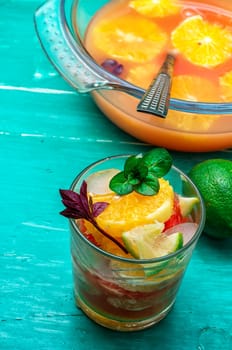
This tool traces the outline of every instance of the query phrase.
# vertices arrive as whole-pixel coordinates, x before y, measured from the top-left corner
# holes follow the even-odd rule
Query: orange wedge
[[[129,2],[129,7],[133,8],[135,11],[147,17],[154,18],[158,17],[160,18],[176,14],[180,11],[180,6],[177,1],[173,0],[133,0]]]
[[[172,33],[171,38],[173,46],[191,63],[199,66],[208,67],[215,67],[223,63],[232,57],[232,28],[222,26],[218,24],[209,22],[205,20],[199,15],[194,15],[196,16],[189,17],[180,23]]]
[[[198,76],[181,75],[173,77],[173,82],[171,92],[171,97],[189,101],[202,102],[219,102],[219,88],[209,80]],[[212,116],[200,114],[193,114],[170,110],[166,119],[167,127],[183,130],[191,132],[191,131],[198,132],[207,131],[214,123],[218,117],[217,115]]]
[[[135,15],[128,14],[117,18],[103,20],[93,29],[93,40],[97,48],[105,53],[107,57],[115,58],[121,60],[126,60],[132,62],[143,63],[152,60],[160,53],[167,43],[168,37],[166,33],[157,25],[151,20]]]
[[[219,91],[217,85],[212,83],[211,81],[205,78],[197,76],[185,75],[178,75],[173,78],[171,93],[171,97],[185,100],[189,101],[204,102],[214,102],[219,101]]]
[[[132,83],[145,89],[147,89],[158,72],[159,68],[153,63],[149,63],[141,65],[140,65],[130,68],[130,69],[126,77],[126,80]]]
[[[221,89],[221,94],[224,101],[228,102],[232,102],[232,71],[230,71],[228,72],[219,78],[219,81]]]
[[[160,188],[158,194],[151,196],[144,196],[134,192],[123,196],[119,196],[114,194],[109,202],[109,204],[106,208],[96,219],[99,226],[114,237],[121,238],[122,232],[130,230],[138,226],[154,223],[155,221],[164,222],[171,216],[173,208],[174,192],[168,181],[159,178]],[[92,196],[93,201],[101,201],[101,195]]]

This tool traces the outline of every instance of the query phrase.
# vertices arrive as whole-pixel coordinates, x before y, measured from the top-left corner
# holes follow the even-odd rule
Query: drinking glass
[[[163,319],[170,311],[175,301],[180,284],[197,242],[204,227],[205,214],[204,207],[201,197],[196,187],[186,175],[173,165],[171,169],[164,178],[168,180],[178,194],[191,197],[195,196],[199,198],[199,203],[193,208],[191,225],[194,229],[188,238],[184,239],[185,243],[183,247],[174,253],[158,258],[141,260],[122,257],[114,255],[103,250],[94,244],[81,233],[82,228],[75,219],[69,219],[71,234],[71,250],[73,273],[75,302],[89,318],[101,325],[114,330],[125,331],[133,331],[147,328]],[[89,175],[98,171],[113,168],[122,169],[125,161],[129,155],[122,155],[105,158],[90,165],[77,176],[72,184],[70,189],[79,193],[82,182],[87,179]]]

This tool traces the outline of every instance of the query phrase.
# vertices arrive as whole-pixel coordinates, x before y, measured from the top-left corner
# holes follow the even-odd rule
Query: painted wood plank
[[[0,0],[0,162],[1,166],[0,177],[1,190],[0,233],[0,349],[11,350],[47,349],[52,350],[120,349],[124,350],[145,349],[182,350],[232,350],[232,277],[231,273],[232,247],[232,240],[220,242],[211,240],[204,235],[200,240],[184,279],[173,310],[166,319],[153,328],[132,334],[116,333],[96,325],[73,305],[71,264],[69,248],[69,234],[67,221],[58,214],[62,207],[58,193],[58,188],[67,188],[76,174],[84,167],[93,161],[109,155],[143,151],[150,148],[120,130],[105,118],[93,103],[90,96],[75,94],[57,74],[43,54],[35,35],[32,18],[34,9],[39,5],[40,1],[27,0],[10,1]],[[186,171],[203,159],[217,157],[232,159],[231,149],[220,152],[201,154],[186,154],[179,152],[172,152],[175,165]]]

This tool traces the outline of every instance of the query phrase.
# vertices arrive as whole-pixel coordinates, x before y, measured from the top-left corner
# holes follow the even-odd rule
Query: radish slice
[[[117,169],[112,169],[109,169],[96,172],[92,174],[86,179],[88,191],[89,192],[93,194],[106,194],[112,192],[109,187],[109,183],[112,177],[118,173],[120,171]]]

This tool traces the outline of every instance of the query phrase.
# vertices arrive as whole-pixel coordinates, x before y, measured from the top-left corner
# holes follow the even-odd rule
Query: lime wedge
[[[178,194],[180,208],[182,216],[185,217],[191,213],[193,209],[194,205],[197,205],[195,204],[199,203],[199,199],[196,197],[186,197],[179,195]]]
[[[153,240],[139,240],[138,243],[138,248],[140,259],[150,259],[165,256],[174,252],[183,247],[183,234],[179,232],[177,232],[168,236],[163,233],[160,234],[153,238]]]
[[[163,233],[158,234],[156,237],[153,237],[153,240],[143,240],[145,241],[140,240],[138,243],[138,248],[140,259],[150,259],[162,257],[172,253],[183,247],[183,237],[182,233],[178,232],[167,236]],[[150,276],[156,275],[165,270],[169,271],[170,267],[170,263],[172,266],[172,259],[168,259],[161,262],[156,262],[148,265],[144,263],[144,272],[147,277],[152,277]]]
[[[137,227],[129,231],[123,232],[122,237],[123,241],[127,249],[131,255],[138,259],[149,259],[156,258],[167,255],[174,252],[179,249],[183,246],[183,237],[182,233],[178,232],[174,233],[170,235],[166,235],[162,232],[164,227],[163,223],[158,222],[156,223]]]
[[[162,232],[164,228],[164,224],[159,222],[158,222],[154,224],[149,224],[141,226],[138,226],[129,231],[123,232],[122,237],[124,243],[126,248],[130,254],[134,257],[138,259],[141,259],[139,248],[140,242],[145,241],[143,240],[149,241],[153,241],[154,238]]]
[[[127,249],[131,255],[137,259],[152,259],[157,258],[168,255],[174,252],[183,247],[183,235],[181,232],[177,232],[167,235],[162,232],[164,225],[158,221],[157,223],[148,225],[140,226],[133,229],[129,231],[124,232],[122,236],[123,241]],[[144,272],[147,277],[157,274],[162,270],[167,268],[167,267],[171,262],[170,258],[169,260],[160,262],[155,262],[151,264],[142,264],[144,268]]]

